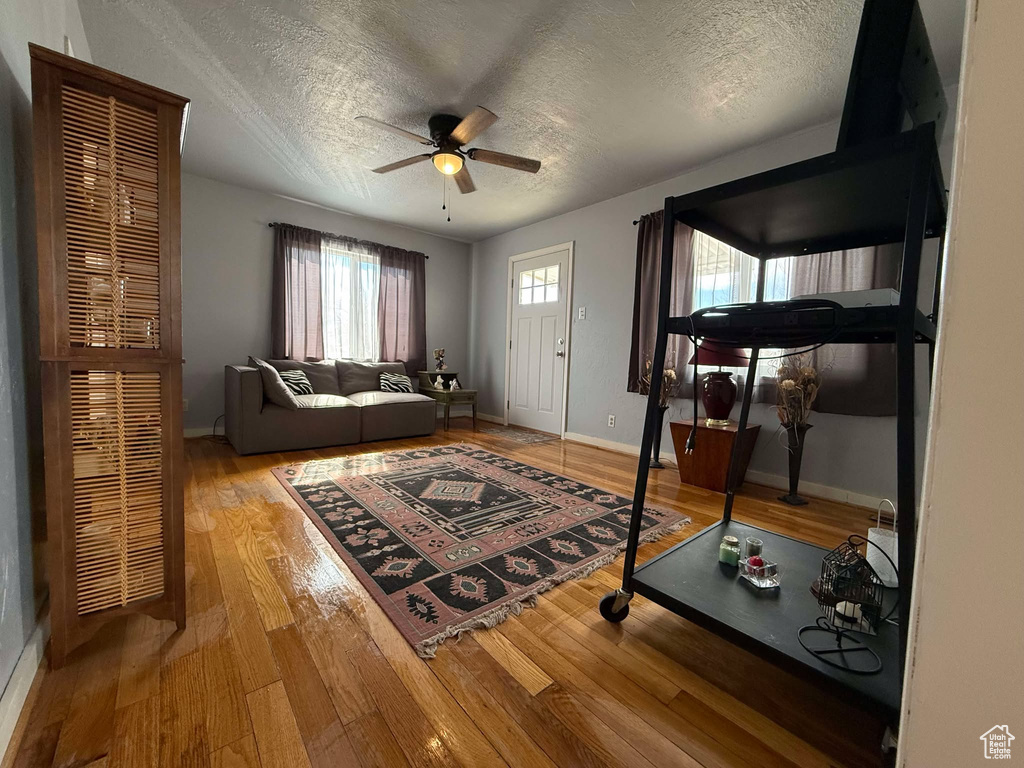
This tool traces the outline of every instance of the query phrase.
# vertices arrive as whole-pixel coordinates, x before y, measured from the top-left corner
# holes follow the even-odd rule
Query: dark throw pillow
[[[272,403],[290,410],[298,410],[300,406],[298,401],[293,393],[285,383],[276,369],[263,360],[249,357],[249,365],[256,368],[260,371],[265,399]]]
[[[270,359],[266,362],[280,372],[298,370],[304,372],[315,394],[325,394],[340,395],[337,367],[334,360],[312,361],[278,360]]]
[[[308,395],[315,394],[312,385],[305,372],[301,370],[279,370],[278,372],[281,378],[294,395]]]
[[[402,374],[407,374],[404,364],[400,362],[365,362],[349,360],[337,360],[336,364],[339,378],[340,394],[344,396],[363,391],[380,391],[380,379],[379,374],[383,372]]]
[[[410,377],[403,374],[384,372],[380,372],[380,390],[384,392],[412,393],[413,389]]]

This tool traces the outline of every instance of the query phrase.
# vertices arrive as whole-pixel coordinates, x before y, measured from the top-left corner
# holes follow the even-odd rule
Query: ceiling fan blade
[[[429,146],[434,145],[431,140],[387,123],[365,116],[357,116],[355,120],[377,127],[403,137],[417,142],[421,144]]]
[[[373,172],[380,174],[387,173],[411,165],[421,162],[431,157],[429,153],[411,157],[373,169]]]
[[[462,120],[451,133],[451,139],[461,145],[468,143],[494,123],[499,118],[484,107],[478,106]]]
[[[466,164],[464,164],[461,170],[454,175],[454,179],[459,189],[460,193],[464,194],[473,193],[476,189]]]
[[[541,167],[540,161],[504,153],[483,149],[470,149],[467,154],[469,158],[478,161],[497,165],[531,173],[537,173]]]

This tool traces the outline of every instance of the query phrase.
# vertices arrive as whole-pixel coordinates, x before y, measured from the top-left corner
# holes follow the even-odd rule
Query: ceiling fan
[[[424,145],[437,148],[432,152],[418,155],[373,169],[375,173],[386,173],[430,159],[439,172],[454,179],[461,193],[471,193],[476,189],[465,163],[466,158],[531,173],[538,173],[542,162],[518,156],[479,148],[462,149],[465,145],[493,124],[499,118],[487,109],[478,106],[464,118],[447,114],[435,114],[428,119],[429,139],[398,127],[366,116],[357,116],[356,120],[396,134]]]

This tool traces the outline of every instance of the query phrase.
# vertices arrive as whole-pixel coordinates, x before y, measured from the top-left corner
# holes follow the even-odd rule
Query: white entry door
[[[564,378],[567,349],[566,327],[567,287],[569,283],[569,250],[564,249],[513,263],[510,366],[509,375],[509,423],[556,434],[561,434]]]

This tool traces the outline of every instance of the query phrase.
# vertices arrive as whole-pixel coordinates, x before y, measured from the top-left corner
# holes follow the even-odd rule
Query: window
[[[694,230],[692,244],[694,268],[693,309],[704,307],[756,300],[756,290],[760,261],[702,232]],[[775,301],[789,298],[791,273],[793,257],[764,261],[766,271],[764,301]],[[777,361],[772,359],[782,351],[765,348],[760,351],[761,360],[758,365],[758,376],[773,376]],[[737,372],[743,369],[729,368]]]
[[[325,237],[321,245],[321,297],[324,349],[324,357],[371,361],[378,360],[380,353],[380,340],[378,326],[378,305],[380,278],[380,258],[357,245]]]
[[[519,303],[522,305],[558,302],[559,276],[559,265],[557,264],[549,267],[522,271],[519,276]]]

